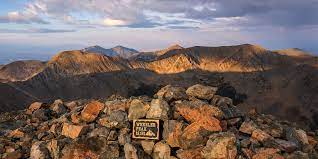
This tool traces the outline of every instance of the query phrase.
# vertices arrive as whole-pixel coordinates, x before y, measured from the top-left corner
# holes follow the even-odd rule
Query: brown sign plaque
[[[159,138],[159,120],[145,119],[139,119],[137,120],[133,120],[133,138],[138,139],[147,139],[158,140]]]

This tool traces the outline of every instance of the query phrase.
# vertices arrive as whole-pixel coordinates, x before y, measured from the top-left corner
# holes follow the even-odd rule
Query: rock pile
[[[317,142],[318,136],[313,132],[307,132],[294,126],[286,121],[280,121],[269,115],[257,114],[255,110],[245,115],[239,111],[230,98],[215,95],[217,88],[198,84],[187,89],[169,85],[164,87],[152,98],[145,96],[133,97],[126,99],[119,97],[113,97],[106,100],[81,101],[65,102],[58,100],[51,104],[39,103],[34,103],[26,110],[0,122],[0,157],[11,159],[20,158],[43,159],[74,159],[95,159],[99,158],[106,159],[122,158],[131,159],[145,159],[149,158],[160,159],[202,159],[279,159],[283,158],[292,159],[298,159],[317,158]],[[132,123],[133,119],[159,119],[161,123],[161,135],[160,140],[138,140],[132,138]]]

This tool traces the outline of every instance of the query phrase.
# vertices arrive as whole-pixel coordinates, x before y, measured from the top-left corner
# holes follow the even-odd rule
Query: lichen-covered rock
[[[186,91],[183,87],[179,87],[168,85],[164,87],[159,90],[154,96],[156,98],[158,98],[163,99],[167,101],[178,100],[186,99],[187,97]]]
[[[190,87],[186,90],[186,94],[189,96],[196,97],[196,98],[209,100],[213,98],[214,95],[217,91],[217,87],[206,86],[198,84],[197,84],[195,85],[194,85]]]
[[[111,128],[124,128],[129,126],[128,117],[127,118],[127,113],[124,111],[118,110],[120,111],[116,111],[112,112],[109,116],[104,117],[100,119],[99,120],[99,124],[106,127]]]
[[[234,134],[233,133],[223,132],[219,132],[221,133],[217,133],[210,136],[208,141],[206,145],[203,149],[202,152],[202,156],[207,159],[235,159],[235,158],[237,154],[236,142],[236,138]]]
[[[104,109],[104,104],[97,101],[90,101],[92,102],[88,103],[82,111],[81,114],[81,119],[86,122],[90,122],[94,121],[99,114],[102,109]]]
[[[179,143],[181,135],[182,135],[183,130],[185,126],[185,124],[176,120],[169,120],[164,122],[163,131],[163,138],[166,142],[166,143],[170,145],[170,147],[180,147],[180,143]]]
[[[167,120],[169,119],[169,113],[170,107],[166,101],[161,99],[154,99],[151,101],[150,108],[147,113],[146,118],[152,119],[156,119]]]
[[[135,99],[131,101],[128,114],[128,119],[131,120],[143,118],[147,115],[148,110],[150,109],[150,105],[149,104],[142,101],[138,99]]]

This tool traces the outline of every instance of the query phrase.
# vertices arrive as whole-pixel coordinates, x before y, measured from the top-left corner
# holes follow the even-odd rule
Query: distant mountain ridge
[[[127,59],[139,53],[137,50],[129,48],[119,45],[109,49],[106,49],[100,46],[96,45],[94,46],[88,47],[81,50],[82,51],[84,52],[99,53],[104,55],[113,57],[118,56]]]
[[[232,86],[240,93],[245,94],[247,98],[244,105],[239,105],[246,110],[255,107],[263,113],[268,113],[299,122],[309,123],[310,126],[318,128],[318,120],[314,117],[318,115],[318,83],[318,58],[314,56],[294,56],[290,53],[281,53],[250,44],[232,46],[208,47],[197,46],[185,48],[176,45],[163,50],[145,53],[141,52],[127,59],[117,55],[111,56],[96,52],[101,48],[97,47],[97,51],[87,51],[82,50],[64,51],[56,55],[45,65],[44,69],[25,81],[16,82],[0,83],[0,92],[11,92],[0,96],[0,112],[10,110],[21,109],[21,103],[29,103],[34,101],[33,96],[44,101],[59,98],[66,100],[85,98],[104,98],[114,94],[125,96],[131,96],[141,92],[146,92],[150,94],[158,87],[169,84],[176,84],[186,86],[197,83],[213,83],[213,85],[223,86],[228,89],[227,96],[237,98],[231,90]],[[9,94],[15,94],[14,98]]]

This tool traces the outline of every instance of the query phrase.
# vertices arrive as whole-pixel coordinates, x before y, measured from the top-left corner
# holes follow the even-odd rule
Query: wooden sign
[[[159,120],[143,119],[139,119],[137,120],[133,120],[133,138],[138,139],[148,139],[159,140]]]

